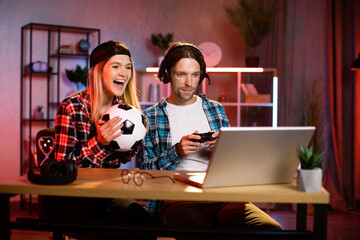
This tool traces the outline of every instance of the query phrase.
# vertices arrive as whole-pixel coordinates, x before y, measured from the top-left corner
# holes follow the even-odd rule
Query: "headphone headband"
[[[174,57],[176,53],[180,52],[182,50],[189,49],[187,50],[195,55],[200,56],[198,60],[198,58],[194,58],[200,65],[200,77],[199,86],[205,77],[206,78],[208,79],[209,86],[210,84],[210,79],[207,73],[206,72],[206,65],[202,52],[195,46],[191,44],[179,44],[179,45],[169,48],[169,49],[161,63],[159,69],[158,74],[158,78],[165,84],[169,83],[170,81],[170,73],[171,75],[170,68],[173,66],[169,66],[169,61]]]

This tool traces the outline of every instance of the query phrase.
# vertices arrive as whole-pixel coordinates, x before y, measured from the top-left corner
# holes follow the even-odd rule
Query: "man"
[[[230,126],[223,107],[217,102],[207,99],[204,94],[194,95],[204,78],[211,82],[206,72],[206,65],[201,51],[192,44],[177,42],[170,47],[159,68],[158,77],[164,84],[171,83],[171,95],[162,99],[144,112],[148,117],[150,125],[149,131],[145,138],[144,144],[140,150],[139,155],[140,168],[154,170],[173,170],[206,171],[208,165],[209,157],[218,137],[220,128]],[[282,227],[269,216],[251,203],[226,203],[167,201],[158,201],[152,200],[147,203],[147,211],[162,221],[165,225],[174,226],[204,227],[223,226],[231,226],[251,230],[255,229],[264,230],[278,230]],[[204,133],[209,131],[214,132],[212,136],[215,140],[208,141],[202,144],[196,141],[201,137],[193,134],[197,132]]]

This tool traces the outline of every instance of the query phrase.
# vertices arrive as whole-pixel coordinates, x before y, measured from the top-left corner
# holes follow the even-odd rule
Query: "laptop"
[[[299,163],[296,153],[299,145],[308,146],[316,127],[223,127],[220,131],[216,146],[210,157],[209,164],[206,172],[183,172],[175,174],[175,180],[181,181],[200,188],[225,187],[251,185],[274,184],[289,183],[294,179]]]

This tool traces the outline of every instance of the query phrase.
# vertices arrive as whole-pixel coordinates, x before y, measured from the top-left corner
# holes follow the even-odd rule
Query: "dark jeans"
[[[88,223],[100,222],[104,223],[108,222],[112,224],[153,224],[154,222],[153,218],[148,214],[144,208],[135,201],[130,199],[114,199],[92,198],[62,197],[57,197],[41,196],[39,199],[39,217],[42,219],[62,221],[73,222],[90,222]],[[114,236],[100,236],[99,234],[73,233],[63,233],[77,239],[81,240],[120,239]],[[138,238],[141,239],[149,239],[153,240],[157,238]],[[132,237],[129,239],[138,239],[133,237]]]

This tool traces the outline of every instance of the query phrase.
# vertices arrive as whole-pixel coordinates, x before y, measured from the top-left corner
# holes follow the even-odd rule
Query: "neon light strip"
[[[214,68],[210,67],[206,69],[208,73],[209,72],[262,72],[265,70],[262,68],[245,68],[237,67],[220,67]]]
[[[232,72],[234,73],[239,72],[264,72],[264,69],[262,68],[252,68],[230,67],[210,67],[205,69],[207,70],[205,71],[210,72]],[[146,70],[146,72],[158,72],[159,68],[157,67],[147,67]]]
[[[272,113],[273,121],[273,127],[277,127],[278,109],[278,77],[273,77],[273,115]]]

